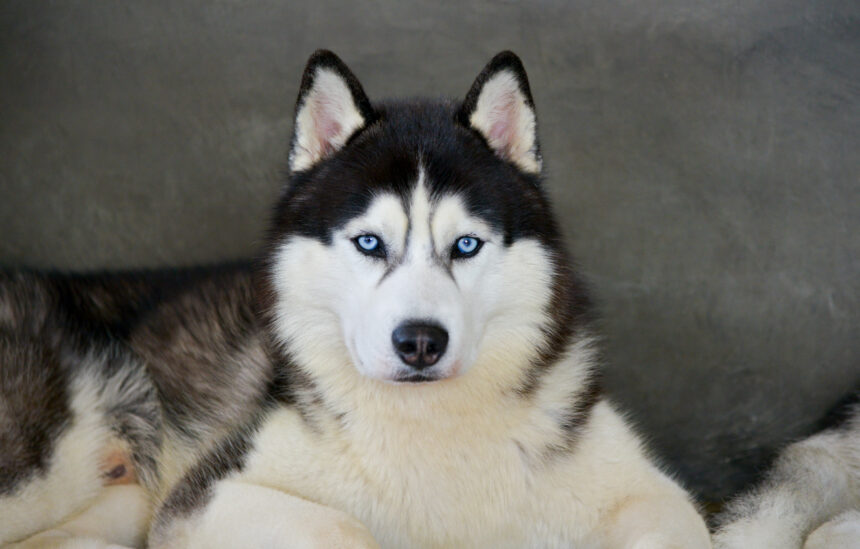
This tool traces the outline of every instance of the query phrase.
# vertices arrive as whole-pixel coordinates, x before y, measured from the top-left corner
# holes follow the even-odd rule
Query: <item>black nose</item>
[[[395,329],[392,335],[392,342],[396,352],[403,362],[415,369],[421,369],[431,366],[437,362],[445,352],[448,341],[448,332],[439,326],[422,322],[406,322]]]

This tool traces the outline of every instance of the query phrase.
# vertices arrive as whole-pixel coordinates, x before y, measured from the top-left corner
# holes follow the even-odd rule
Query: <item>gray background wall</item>
[[[281,178],[293,104],[304,60],[315,47],[331,47],[351,65],[371,96],[463,95],[481,67],[498,49],[513,48],[526,62],[538,108],[550,190],[576,256],[592,282],[603,313],[609,390],[630,410],[654,446],[691,486],[710,499],[723,497],[745,482],[777,444],[809,432],[815,419],[860,379],[860,8],[857,0],[808,2],[793,0],[710,1],[678,0],[540,2],[256,1],[44,2],[0,1],[0,264],[83,269],[197,264],[252,255]]]

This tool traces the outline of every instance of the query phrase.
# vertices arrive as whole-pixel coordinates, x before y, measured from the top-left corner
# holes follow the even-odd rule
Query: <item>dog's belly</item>
[[[257,437],[240,480],[272,487],[303,498],[348,512],[368,526],[382,547],[561,547],[576,546],[595,519],[576,497],[544,472],[536,476],[513,441],[494,441],[476,436],[467,442],[460,438],[449,440],[420,433],[406,434],[366,441],[357,447],[354,441],[321,427],[316,431],[294,411],[285,409],[270,415]]]

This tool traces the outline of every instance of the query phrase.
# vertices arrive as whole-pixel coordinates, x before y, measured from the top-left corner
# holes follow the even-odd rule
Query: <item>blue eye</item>
[[[364,235],[359,237],[357,241],[359,246],[366,251],[371,251],[377,248],[379,244],[377,237],[370,235]]]
[[[483,243],[480,239],[472,236],[463,236],[457,240],[452,250],[452,258],[467,258],[476,255]]]
[[[352,239],[355,245],[357,250],[366,255],[382,258],[386,257],[386,250],[380,238],[371,234],[365,234]]]

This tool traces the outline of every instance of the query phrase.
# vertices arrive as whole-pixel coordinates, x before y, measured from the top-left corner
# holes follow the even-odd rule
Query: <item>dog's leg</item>
[[[160,511],[149,540],[151,549],[210,549],[244,547],[257,547],[301,549],[333,549],[337,548],[378,549],[377,544],[367,528],[356,519],[338,510],[311,502],[270,488],[234,481],[222,481],[214,486],[209,501],[193,509],[186,509],[171,518],[169,508]]]
[[[94,413],[77,414],[71,427],[57,439],[50,461],[50,466],[43,474],[32,473],[10,493],[0,495],[0,545],[27,538],[38,532],[51,528],[89,507],[102,491],[104,480],[99,465],[99,448],[103,447],[109,435],[100,423],[100,418]],[[4,465],[17,463],[20,458],[11,444],[13,451],[5,453],[8,448],[0,447],[0,476],[6,473]],[[0,421],[0,441],[4,441],[3,430],[13,428],[14,424],[3,425]]]
[[[612,513],[601,530],[602,540],[601,549],[706,549],[711,547],[709,534],[703,520],[690,502],[680,495],[666,494],[647,497],[636,497],[628,499],[616,510]]]
[[[150,515],[150,501],[144,489],[137,484],[106,487],[93,503],[84,511],[62,524],[17,543],[9,545],[7,549],[102,549],[120,547],[143,547],[148,522]]]

